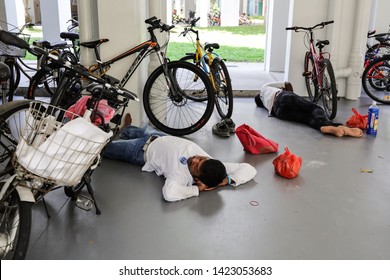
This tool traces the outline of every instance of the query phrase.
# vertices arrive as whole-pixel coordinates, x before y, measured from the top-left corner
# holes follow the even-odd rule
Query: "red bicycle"
[[[312,102],[317,104],[321,99],[325,112],[330,119],[334,119],[337,112],[337,86],[333,68],[330,59],[330,52],[323,52],[323,48],[330,43],[329,40],[318,40],[315,44],[314,30],[322,29],[327,25],[332,23],[335,21],[328,21],[326,22],[322,22],[311,27],[301,27],[295,26],[286,28],[286,30],[293,30],[296,32],[305,32],[304,43],[308,50],[305,54],[304,61],[304,71],[302,74],[305,78],[305,82],[309,97]],[[318,53],[316,49],[316,48],[318,48]]]

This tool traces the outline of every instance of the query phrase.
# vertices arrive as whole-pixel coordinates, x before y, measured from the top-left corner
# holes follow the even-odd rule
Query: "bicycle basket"
[[[6,44],[1,41],[0,42],[0,56],[22,57],[24,57],[26,56],[26,51],[25,49],[21,49],[17,47],[9,45]],[[22,39],[29,44],[30,36],[29,34],[17,33],[12,33],[12,34],[17,36]]]
[[[105,132],[83,118],[73,114],[74,118],[71,119],[64,117],[66,112],[68,117],[70,113],[60,108],[43,103],[37,102],[31,102],[28,112],[26,114],[26,125],[22,132],[15,154],[13,162],[18,174],[24,176],[36,178],[45,183],[53,183],[57,185],[75,186],[80,182],[83,176],[88,169],[98,161],[101,150],[108,142],[113,133]]]

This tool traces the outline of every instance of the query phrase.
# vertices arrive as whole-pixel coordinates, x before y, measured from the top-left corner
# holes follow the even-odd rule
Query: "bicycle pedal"
[[[307,77],[311,76],[311,71],[307,71],[305,72],[304,73],[303,71],[302,76]]]
[[[94,200],[89,197],[82,195],[78,195],[80,196],[77,196],[75,203],[76,206],[81,209],[86,211],[90,211],[93,208],[94,204]]]

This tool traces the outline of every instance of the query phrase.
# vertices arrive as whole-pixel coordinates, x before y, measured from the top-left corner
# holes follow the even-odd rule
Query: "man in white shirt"
[[[333,123],[326,115],[325,111],[321,107],[294,93],[291,83],[287,82],[272,82],[264,85],[261,89],[260,93],[255,97],[255,101],[258,107],[263,107],[267,109],[270,116],[273,115],[280,119],[303,123],[315,129],[319,130],[323,133],[332,134],[339,137],[345,136],[362,137],[363,133],[361,129],[357,128],[351,128],[344,126],[340,123]]]
[[[202,191],[212,190],[218,187],[229,185],[238,186],[254,178],[257,172],[254,167],[246,163],[222,163],[221,161],[214,159],[196,144],[188,140],[179,137],[169,136],[148,127],[141,128],[129,125],[122,129],[121,136],[122,140],[116,140],[107,145],[104,152],[104,156],[108,158],[122,160],[139,165],[143,165],[142,171],[155,172],[158,176],[163,175],[166,179],[162,191],[164,199],[168,201],[176,201],[196,196]]]

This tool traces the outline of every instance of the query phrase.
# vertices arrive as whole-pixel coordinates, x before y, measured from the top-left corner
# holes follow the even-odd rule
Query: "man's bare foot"
[[[344,126],[338,126],[341,127],[344,132],[344,135],[354,137],[362,137],[363,135],[363,131],[359,128],[352,128]]]
[[[320,131],[325,134],[330,134],[334,135],[338,137],[348,136],[355,137],[362,137],[363,135],[363,133],[361,129],[357,128],[351,128],[344,126],[337,126],[339,127],[331,126],[324,126],[320,128]]]
[[[341,127],[329,126],[322,126],[320,129],[321,132],[325,134],[330,134],[334,135],[338,137],[340,137],[344,136],[344,132],[342,128]]]
[[[128,113],[125,115],[124,122],[121,128],[123,128],[127,126],[130,126],[132,123],[132,118],[130,113]]]

